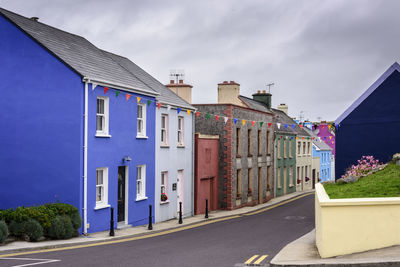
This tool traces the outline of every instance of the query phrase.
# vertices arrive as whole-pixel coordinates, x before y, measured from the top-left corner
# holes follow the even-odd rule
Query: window
[[[304,178],[304,166],[302,166],[301,169],[301,179],[303,182]]]
[[[184,118],[181,116],[179,116],[178,119],[178,130],[177,134],[178,134],[177,136],[178,146],[183,146],[184,144]]]
[[[293,144],[291,143],[293,143],[289,138],[289,157],[292,158],[293,156]]]
[[[137,106],[137,136],[140,137],[146,137],[146,104],[142,104],[138,103]]]
[[[306,142],[303,142],[303,155],[307,154],[306,153]]]
[[[252,156],[252,131],[250,128],[248,131],[248,156]]]
[[[287,158],[287,141],[285,138],[283,142],[284,142],[284,158]]]
[[[258,138],[257,142],[258,148],[258,155],[261,156],[262,154],[262,131],[260,130],[258,130]]]
[[[108,97],[104,97],[98,96],[97,99],[97,116],[96,135],[102,136],[110,134],[109,133],[109,99]]]
[[[168,146],[168,115],[164,114],[162,114],[161,117],[161,145],[166,146]]]
[[[271,166],[267,166],[267,191],[270,191],[271,189]]]
[[[145,171],[146,166],[144,165],[138,165],[137,168],[137,193],[136,200],[138,200],[145,199],[146,197],[145,187],[146,183],[146,169]]]
[[[307,145],[307,153],[310,154],[310,142],[308,142]]]
[[[298,147],[297,151],[298,153],[296,154],[300,155],[301,149],[301,142],[298,142]]]
[[[308,166],[305,166],[305,177],[308,177]]]
[[[284,187],[287,188],[287,168],[285,165],[284,170],[283,176],[284,180]]]
[[[280,160],[281,156],[281,141],[278,137],[277,153],[278,154],[277,156]]]
[[[100,208],[103,207],[108,206],[108,168],[97,168],[96,171],[96,208]]]
[[[267,131],[266,137],[267,139],[267,143],[266,141],[267,145],[266,143],[267,149],[267,154],[271,154],[271,149],[270,138],[271,140],[270,135],[270,131]]]
[[[278,188],[281,188],[281,169],[282,168],[278,167],[277,180],[278,184]]]
[[[291,177],[290,181],[292,187],[293,186],[295,182],[295,170],[292,165],[291,167],[290,165],[290,177],[291,175],[290,179]]]
[[[251,195],[253,189],[252,168],[249,168],[248,171],[248,193]]]
[[[300,168],[301,167],[297,167],[297,179],[301,179]],[[297,185],[297,180],[296,183]]]
[[[242,189],[242,178],[241,169],[238,169],[237,172],[237,189],[236,187],[237,193],[237,198],[240,198],[241,197]]]
[[[168,192],[167,188],[168,182],[168,172],[161,172],[161,183],[160,187],[161,191],[161,195],[164,194],[166,194],[168,198]],[[168,200],[162,201],[161,199],[161,202],[165,202]]]
[[[241,154],[241,130],[240,128],[236,128],[236,152],[237,156],[240,156]]]

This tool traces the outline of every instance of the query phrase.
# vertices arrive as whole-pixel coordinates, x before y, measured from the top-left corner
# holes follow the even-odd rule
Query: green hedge
[[[54,238],[54,236],[49,231],[54,228],[52,224],[56,221],[55,219],[62,215],[63,220],[67,234],[63,235],[57,235],[58,240],[62,236],[62,238],[70,238],[70,230],[69,223],[72,224],[72,232],[76,235],[81,225],[81,219],[80,214],[77,208],[69,204],[59,203],[52,203],[39,206],[27,207],[19,207],[15,209],[0,210],[0,221],[3,220],[9,226],[10,234],[16,237],[21,238],[27,235],[32,241],[36,241],[39,237],[37,236],[40,230],[32,220],[37,221],[41,227],[43,232],[43,235],[47,237]],[[29,232],[25,225],[29,220]],[[65,224],[65,217],[68,218],[69,222]]]

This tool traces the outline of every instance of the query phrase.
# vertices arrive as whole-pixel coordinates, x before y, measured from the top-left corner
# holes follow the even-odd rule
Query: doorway
[[[259,167],[258,170],[258,204],[261,204],[263,201],[263,180],[262,171],[262,167]]]
[[[312,188],[315,189],[316,177],[316,169],[313,169],[312,172]]]
[[[184,195],[183,182],[184,184],[183,170],[178,170],[177,185],[177,214],[179,217],[179,202],[182,202],[182,214],[183,216],[184,204]]]
[[[118,192],[117,194],[118,198],[117,217],[117,221],[118,223],[127,221],[126,220],[126,170],[127,166],[119,166],[118,169]]]

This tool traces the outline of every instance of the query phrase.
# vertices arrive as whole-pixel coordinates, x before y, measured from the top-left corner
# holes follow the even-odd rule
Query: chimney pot
[[[257,90],[257,93],[260,94],[260,90]]]
[[[230,81],[231,85],[232,84],[236,83],[234,81]]]
[[[174,84],[174,80],[170,80],[170,84]]]
[[[183,84],[183,80],[181,80],[183,79],[179,80],[179,84]]]
[[[226,84],[229,82],[227,81],[222,82],[225,84]]]
[[[261,92],[265,94],[266,92],[266,90],[264,90]]]

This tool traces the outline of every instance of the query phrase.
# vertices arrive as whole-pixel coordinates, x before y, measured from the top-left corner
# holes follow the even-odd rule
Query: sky
[[[81,35],[100,48],[129,58],[164,84],[168,83],[171,70],[184,70],[186,83],[193,85],[192,100],[194,104],[217,102],[217,84],[226,81],[234,81],[240,84],[241,95],[250,97],[259,90],[267,90],[267,84],[274,83],[271,88],[273,108],[282,103],[289,105],[289,115],[298,118],[301,112],[305,118],[314,121],[324,120],[333,121],[399,58],[400,44],[400,0],[278,0],[248,0],[189,1],[147,0],[0,0],[0,7],[7,9],[27,17],[39,17],[39,21],[72,33]]]

